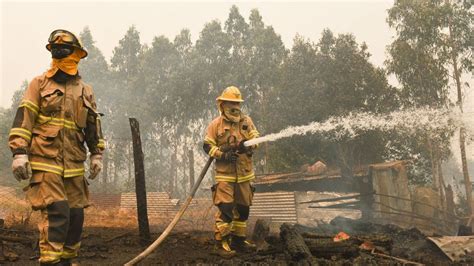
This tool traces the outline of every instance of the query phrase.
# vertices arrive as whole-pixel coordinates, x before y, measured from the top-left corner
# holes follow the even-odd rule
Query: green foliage
[[[315,121],[323,121],[333,116],[345,115],[351,112],[370,112],[375,113],[391,111],[396,107],[396,91],[388,85],[384,71],[373,66],[369,61],[370,56],[364,43],[359,45],[352,34],[342,34],[336,37],[329,29],[323,31],[321,39],[315,44],[299,36],[295,38],[292,51],[282,67],[282,81],[276,96],[280,104],[274,106],[277,115],[273,121],[274,130],[290,125],[298,125],[305,124]],[[294,169],[303,163],[313,163],[317,160],[321,159],[349,170],[356,164],[367,163],[381,160],[380,155],[384,145],[373,145],[381,142],[379,134],[368,134],[357,139],[336,143],[331,143],[316,136],[307,136],[272,144],[272,154],[276,154],[275,160],[271,160],[272,167],[281,170]]]
[[[400,99],[403,107],[419,107],[423,106],[438,107],[449,107],[452,103],[449,97],[451,76],[453,84],[457,84],[458,100],[462,99],[462,91],[460,80],[462,74],[472,69],[473,30],[472,26],[473,14],[470,10],[470,5],[466,5],[467,1],[434,1],[422,0],[418,1],[398,0],[388,12],[387,23],[396,30],[396,38],[388,48],[389,56],[387,63],[388,72],[396,76],[401,85],[400,92]],[[450,155],[449,140],[453,132],[441,132],[437,135],[428,135],[422,132],[417,136],[405,140],[403,135],[396,138],[387,146],[388,150],[396,150],[399,155],[394,157],[398,159],[407,154],[413,154],[418,155],[414,163],[413,178],[425,183],[431,180],[431,168],[438,163],[432,159],[434,154],[444,160]],[[428,146],[429,139],[435,144]],[[388,158],[394,156],[387,154]]]

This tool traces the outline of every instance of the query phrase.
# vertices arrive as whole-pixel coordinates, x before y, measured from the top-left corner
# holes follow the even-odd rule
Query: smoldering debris
[[[338,265],[347,263],[352,264],[356,263],[371,264],[406,264],[410,265],[425,264],[431,265],[442,263],[448,264],[453,262],[431,239],[416,228],[405,229],[394,225],[383,225],[340,217],[336,217],[329,223],[322,223],[315,227],[310,227],[299,225],[282,224],[279,231],[280,236],[276,237],[274,232],[269,234],[266,239],[270,244],[270,248],[278,246],[285,255],[287,261],[295,261],[301,263]],[[474,257],[468,253],[463,256],[458,256],[455,262],[468,263],[474,262]],[[256,224],[262,224],[259,220]]]

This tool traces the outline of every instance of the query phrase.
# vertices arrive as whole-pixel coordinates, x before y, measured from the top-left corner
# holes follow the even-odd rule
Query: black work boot
[[[224,258],[230,258],[236,255],[236,251],[231,248],[230,245],[230,236],[226,237],[221,240],[216,240],[216,242],[214,246],[214,253]]]
[[[71,259],[64,259],[62,258],[59,263],[58,265],[65,266],[71,266],[72,264]]]
[[[251,252],[256,251],[256,245],[246,240],[246,237],[238,236],[234,236],[236,235],[232,236],[232,239],[230,247],[236,251],[242,253],[247,253]]]
[[[72,266],[71,260],[69,259],[59,259],[61,260],[53,263],[40,263],[40,266]]]

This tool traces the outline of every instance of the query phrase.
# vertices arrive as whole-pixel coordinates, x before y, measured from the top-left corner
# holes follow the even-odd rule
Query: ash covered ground
[[[259,249],[253,252],[238,255],[227,260],[213,253],[213,233],[209,231],[174,231],[155,252],[143,261],[140,265],[181,264],[264,265],[310,264],[317,265],[399,265],[415,262],[430,265],[448,265],[453,264],[444,253],[416,228],[408,229],[403,229],[393,225],[379,225],[338,217],[328,223],[322,224],[317,227],[306,227],[299,225],[283,224],[277,232],[264,231],[263,237],[264,241],[259,241]],[[141,242],[136,229],[95,227],[85,227],[81,254],[78,260],[81,265],[121,265],[140,253],[145,247]],[[37,252],[35,248],[36,231],[16,228],[5,228],[0,231],[3,238],[13,238],[9,240],[3,240],[2,249],[4,255],[0,258],[0,262],[6,265],[36,265]],[[346,233],[350,238],[339,242],[334,242],[334,236],[341,232]],[[310,254],[304,254],[295,239],[303,240]],[[152,234],[153,240],[160,234]],[[263,225],[270,224],[264,221]],[[470,260],[463,263],[472,263]]]

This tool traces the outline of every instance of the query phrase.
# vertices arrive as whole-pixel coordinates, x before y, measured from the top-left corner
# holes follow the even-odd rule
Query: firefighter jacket
[[[91,86],[85,84],[79,76],[62,84],[57,83],[44,74],[33,79],[30,83],[19,105],[9,136],[9,145],[14,155],[25,153],[29,155],[32,170],[54,173],[66,178],[84,175],[85,171],[84,166],[87,151],[84,144],[86,143],[91,154],[102,154],[105,147],[105,143],[102,135],[101,128],[100,116],[96,109],[95,98]]]
[[[228,120],[225,116],[221,115],[209,124],[204,142],[204,149],[210,156],[216,158],[215,167],[215,178],[217,182],[236,182],[240,183],[249,181],[255,178],[252,161],[252,152],[238,154],[238,158],[235,166],[230,162],[221,159],[223,152],[223,147],[229,144],[229,140],[236,140],[237,144],[244,140],[249,140],[260,136],[250,117],[243,115],[238,123],[234,123]]]

